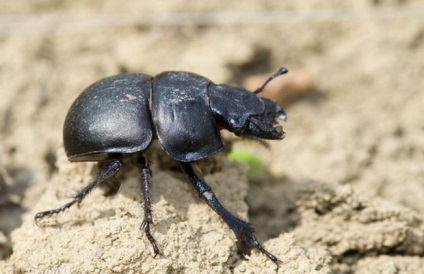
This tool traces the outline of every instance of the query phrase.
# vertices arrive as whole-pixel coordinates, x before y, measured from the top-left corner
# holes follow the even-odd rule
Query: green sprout
[[[248,165],[249,169],[249,173],[252,175],[259,175],[263,172],[263,168],[262,164],[260,160],[255,153],[247,149],[239,148],[235,148],[237,149],[232,149],[232,151],[227,155],[228,159],[237,161]]]

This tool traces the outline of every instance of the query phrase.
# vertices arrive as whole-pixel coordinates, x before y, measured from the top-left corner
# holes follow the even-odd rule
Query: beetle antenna
[[[263,91],[267,84],[275,78],[288,72],[288,69],[284,67],[281,67],[281,68],[267,79],[264,83],[263,85],[258,88],[252,93],[257,94]]]

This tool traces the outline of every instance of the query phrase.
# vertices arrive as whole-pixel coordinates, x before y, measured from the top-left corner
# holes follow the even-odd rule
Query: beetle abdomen
[[[210,80],[196,74],[185,72],[165,72],[155,76],[154,89],[152,95],[152,111],[153,121],[160,145],[170,156],[179,161],[195,161],[209,156],[221,150],[223,146],[220,134],[209,106],[209,101],[207,90]]]
[[[132,153],[143,150],[150,144],[153,135],[151,119],[149,112],[149,100],[152,83],[152,77],[145,74],[123,74],[109,77],[100,80],[90,86],[75,100],[68,113],[64,125],[64,145],[69,161],[97,161],[111,158],[115,154],[121,154]]]

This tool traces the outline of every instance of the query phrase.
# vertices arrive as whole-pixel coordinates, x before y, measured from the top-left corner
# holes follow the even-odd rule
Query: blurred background
[[[335,0],[289,1],[268,0],[258,1],[117,1],[109,0],[81,1],[55,0],[21,1],[3,0],[0,4],[0,258],[7,259],[11,253],[10,233],[21,224],[21,215],[35,205],[56,171],[56,151],[62,146],[62,125],[69,106],[83,89],[100,78],[125,72],[141,72],[154,75],[166,70],[184,70],[198,73],[217,83],[228,83],[254,90],[272,73],[281,66],[287,67],[290,72],[272,83],[264,94],[279,102],[286,110],[289,122],[283,126],[287,135],[283,141],[272,142],[270,150],[241,143],[236,146],[251,149],[271,176],[283,180],[308,180],[340,185],[350,185],[356,191],[370,197],[377,197],[413,209],[422,219],[424,212],[424,3],[418,0],[381,0],[339,1]],[[281,193],[276,184],[251,185],[255,200],[250,193],[251,220],[261,223],[260,215],[280,217],[285,213],[269,211]],[[266,226],[264,235],[275,236],[291,227],[277,222]]]

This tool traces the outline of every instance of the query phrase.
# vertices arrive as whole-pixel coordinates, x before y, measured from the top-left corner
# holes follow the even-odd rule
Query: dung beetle
[[[222,206],[211,189],[203,179],[196,161],[211,156],[224,148],[219,130],[226,129],[238,136],[259,140],[266,139],[283,139],[284,133],[282,126],[278,124],[278,118],[286,121],[287,117],[283,109],[272,100],[257,96],[272,79],[288,72],[286,68],[280,68],[277,72],[270,76],[264,84],[252,93],[243,88],[220,84],[215,84],[205,77],[190,72],[174,71],[163,72],[154,77],[139,73],[127,73],[101,79],[90,86],[79,95],[68,111],[64,124],[63,135],[64,147],[68,158],[71,162],[94,161],[99,162],[100,171],[98,176],[74,196],[73,200],[59,208],[40,212],[35,215],[36,223],[44,217],[59,213],[82,201],[95,187],[111,177],[120,169],[124,158],[135,157],[142,181],[144,216],[142,227],[153,248],[155,256],[160,253],[159,249],[150,231],[150,226],[153,222],[150,195],[150,172],[143,153],[149,146],[153,139],[157,139],[161,147],[169,156],[178,161],[197,193],[222,219],[234,233],[238,242],[239,250],[243,253],[249,253],[255,246],[278,266],[278,259],[263,248],[255,236],[253,227],[248,223],[234,216]]]

